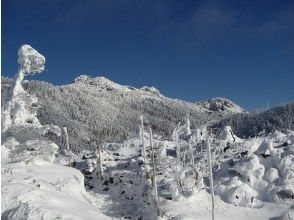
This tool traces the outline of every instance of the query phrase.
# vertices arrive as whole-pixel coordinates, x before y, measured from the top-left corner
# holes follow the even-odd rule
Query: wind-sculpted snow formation
[[[18,61],[20,65],[18,73],[13,81],[11,88],[6,93],[7,102],[2,106],[1,113],[2,124],[1,125],[1,168],[2,186],[1,190],[2,194],[1,201],[2,218],[14,220],[29,219],[82,219],[86,216],[98,219],[102,216],[93,206],[90,201],[91,197],[85,192],[83,184],[83,177],[77,170],[52,163],[56,160],[58,146],[44,136],[49,131],[60,136],[60,131],[59,127],[51,125],[42,125],[37,118],[38,101],[36,97],[26,92],[22,86],[22,81],[26,75],[31,75],[42,72],[45,67],[45,58],[34,49],[28,45],[23,45],[18,52],[19,57]],[[83,209],[87,213],[81,213]]]
[[[28,93],[22,88],[22,81],[26,75],[31,75],[42,72],[45,67],[45,58],[34,49],[28,45],[23,45],[18,52],[19,57],[18,62],[20,66],[18,73],[14,80],[11,88],[7,95],[8,102],[3,107],[1,113],[1,124],[2,144],[14,149],[15,153],[15,159],[26,160],[34,160],[37,156],[41,156],[44,159],[50,161],[54,159],[54,155],[57,150],[57,145],[42,136],[49,131],[54,132],[58,135],[60,135],[60,130],[57,126],[47,125],[45,126],[41,125],[37,117],[38,104],[38,100],[35,96]]]
[[[36,127],[37,123],[39,126],[38,120],[35,120],[36,112],[37,111],[33,111],[28,107],[37,104],[37,100],[34,96],[30,96],[22,87],[22,82],[25,76],[28,75],[41,72],[44,70],[45,58],[35,50],[28,45],[23,45],[18,52],[19,57],[18,62],[20,66],[18,73],[14,80],[11,88],[7,95],[4,99],[9,99],[9,102],[5,106],[1,116],[2,122],[1,126],[2,130],[2,134],[5,134],[9,128],[13,125],[22,125],[28,123],[30,120]]]

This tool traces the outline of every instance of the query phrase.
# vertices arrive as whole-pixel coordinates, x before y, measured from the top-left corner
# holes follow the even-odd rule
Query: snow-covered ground
[[[24,162],[16,163],[11,163],[7,162],[2,163],[2,219],[94,219],[110,219],[99,210],[101,207],[101,199],[90,196],[85,190],[84,185],[84,176],[77,170],[66,166],[40,161],[33,163],[25,164]]]
[[[242,220],[259,219],[257,220],[279,219],[283,218],[279,218],[287,212],[290,206],[272,203],[264,203],[263,207],[257,208],[252,208],[236,206],[231,204],[228,204],[223,201],[216,195],[215,210],[215,220],[226,220],[230,219],[235,220],[235,219]],[[177,202],[169,201],[164,201],[162,206],[168,215],[174,216],[181,215],[182,219],[193,220],[191,219],[211,220],[211,199],[210,194],[203,190],[198,194],[191,198],[182,200]],[[294,217],[292,212],[290,215]]]
[[[250,219],[254,217],[258,219],[282,219],[282,216],[293,216],[293,162],[287,163],[293,155],[293,131],[286,135],[278,132],[266,136],[243,140],[236,137],[234,142],[229,135],[220,143],[219,147],[226,146],[229,142],[231,147],[240,148],[235,154],[230,156],[234,163],[230,160],[220,165],[220,170],[214,169],[216,200],[215,215],[216,219]],[[96,195],[105,194],[110,197],[115,208],[111,209],[118,216],[131,217],[137,219],[144,211],[144,198],[143,194],[145,181],[141,171],[145,169],[141,152],[142,148],[140,139],[133,139],[120,144],[109,144],[104,146],[103,160],[104,178],[101,182],[95,171],[91,174],[86,174],[86,188]],[[183,186],[177,188],[177,196],[172,190],[171,185],[177,181],[178,174],[161,169],[165,166],[163,161],[169,159],[165,154],[160,156],[160,146],[165,145],[166,152],[172,153],[178,143],[163,140],[156,135],[154,141],[156,150],[157,178],[159,196],[159,205],[163,219],[179,216],[183,219],[211,219],[211,199],[207,179],[207,174],[203,174],[204,182],[203,187],[196,186],[192,195],[189,188],[188,165],[183,167],[170,163],[173,169],[179,168],[179,172],[184,172],[186,176],[179,180]],[[267,156],[264,146],[272,142],[278,151]],[[145,133],[146,152],[150,152],[149,142],[147,133]],[[87,170],[84,162],[84,167],[77,165],[78,169]],[[147,154],[147,159],[150,163],[151,155]],[[194,161],[197,165],[201,166],[200,161]],[[83,164],[82,159],[78,164]],[[263,171],[259,172],[261,166]],[[277,173],[272,174],[275,169]],[[169,158],[173,160],[173,156]]]
[[[1,202],[2,219],[162,219],[211,219],[212,211],[208,162],[209,148],[212,159],[211,163],[213,175],[215,198],[214,219],[294,219],[294,131],[282,133],[278,131],[253,138],[243,139],[237,137],[229,126],[216,132],[209,131],[206,126],[196,126],[192,129],[188,114],[184,123],[175,127],[169,138],[151,132],[156,123],[146,127],[147,122],[141,124],[141,130],[133,137],[120,142],[99,144],[93,140],[91,151],[83,150],[75,154],[68,149],[57,145],[45,135],[49,132],[51,137],[62,139],[65,134],[62,129],[52,124],[42,125],[37,118],[37,111],[40,106],[37,98],[23,89],[22,82],[25,76],[43,72],[46,59],[27,44],[19,49],[19,59],[20,69],[10,89],[6,94],[7,100],[1,110],[1,157],[2,195]],[[222,99],[221,101],[202,103],[202,107],[210,109],[218,108],[224,102],[228,108],[233,104]],[[121,90],[132,89],[115,84],[104,78],[99,78],[101,85]],[[147,92],[161,96],[155,88],[146,87],[141,89],[142,94]],[[77,80],[90,80],[87,76]],[[140,127],[139,123],[133,127]],[[68,136],[74,135],[70,131]],[[242,111],[236,107],[236,111]]]
[[[105,145],[102,155],[103,161],[104,180],[100,181],[96,170],[91,173],[86,174],[85,187],[83,174],[78,170],[85,171],[87,167],[86,163],[87,159],[81,159],[85,153],[75,157],[77,169],[66,166],[66,157],[60,156],[55,163],[36,161],[34,163],[14,162],[9,159],[10,151],[2,145],[2,219],[102,219],[128,217],[136,220],[143,213],[144,205],[142,194],[145,183],[140,176],[142,166],[141,162],[143,158],[140,154],[140,139],[126,141],[122,144],[111,144]],[[162,194],[159,199],[159,206],[163,214],[163,219],[179,216],[183,219],[211,219],[211,200],[207,184],[203,189],[191,196],[183,196],[175,201]],[[261,205],[255,208],[239,206],[225,202],[220,196],[216,195],[215,219],[274,219],[285,214],[293,215],[293,200],[287,204],[263,201]],[[254,139],[257,146],[264,143],[264,138]],[[173,149],[175,145],[172,141],[167,141],[168,149]],[[160,143],[156,136],[155,141],[156,145]],[[216,187],[220,184],[216,180]],[[153,219],[146,216],[145,219]],[[148,143],[147,137],[144,142]],[[248,144],[242,146],[253,146]],[[157,179],[160,181],[160,174]]]

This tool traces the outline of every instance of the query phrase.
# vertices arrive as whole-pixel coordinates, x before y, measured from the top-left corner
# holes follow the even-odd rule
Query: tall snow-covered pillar
[[[102,160],[101,147],[102,146],[98,145],[98,157],[97,166],[99,167],[97,167],[99,170],[99,172],[100,180],[104,179],[103,178],[103,173]]]
[[[152,165],[153,169],[152,178],[152,185],[154,190],[155,204],[158,214],[159,215],[158,197],[157,185],[156,180],[156,174],[155,159],[154,150],[153,141],[152,130],[149,126],[149,134],[151,150],[152,158]]]
[[[68,158],[69,166],[71,166],[71,152],[69,143],[68,132],[67,127],[64,127],[63,129],[64,131],[66,143],[66,148],[68,152]]]
[[[190,123],[189,115],[188,113],[185,119],[185,135],[187,136],[191,134]]]
[[[145,166],[147,164],[146,151],[144,141],[144,123],[143,125],[144,120],[143,116],[140,117],[141,123],[141,137],[142,147],[144,162]]]
[[[26,75],[32,75],[43,72],[45,68],[45,57],[39,53],[29,45],[22,45],[18,52],[18,62],[20,66],[18,72],[15,76],[11,91],[9,95],[9,101],[5,106],[2,111],[1,117],[1,121],[2,135],[12,126],[24,125],[30,123],[30,125],[34,124],[37,128],[42,126],[36,118],[36,110],[31,106],[38,101],[36,97],[27,93],[22,86],[22,81]]]
[[[208,167],[209,174],[210,190],[212,201],[212,220],[214,220],[214,210],[215,206],[214,199],[214,195],[213,178],[212,168],[211,155],[211,150],[209,141],[204,142],[206,143],[207,147]]]

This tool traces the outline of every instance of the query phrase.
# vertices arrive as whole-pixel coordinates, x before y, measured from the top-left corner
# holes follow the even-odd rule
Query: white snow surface
[[[103,161],[104,177],[103,182],[99,180],[95,171],[90,176],[86,175],[86,191],[84,187],[84,177],[78,169],[83,170],[82,166],[95,166],[95,162],[91,164],[82,159],[82,155],[91,153],[83,152],[75,157],[77,162],[76,169],[65,166],[65,158],[58,153],[56,163],[51,163],[40,160],[27,164],[21,161],[16,163],[11,161],[12,151],[8,145],[2,146],[2,219],[119,219],[124,217],[135,219],[143,213],[143,219],[156,219],[152,206],[146,209],[141,195],[144,190],[144,183],[139,175],[141,167],[136,164],[144,159],[139,156],[141,151],[139,135],[137,139],[128,140],[122,143],[111,143],[103,145],[102,157]],[[247,173],[242,173],[239,177],[237,173],[229,175],[223,167],[220,172],[215,170],[216,203],[215,214],[216,219],[236,219],[245,220],[254,218],[259,219],[282,219],[282,216],[293,216],[293,202],[277,201],[265,198],[266,193],[263,189],[259,191],[245,182],[244,177]],[[208,185],[205,184],[203,189],[199,189],[189,196],[183,194],[183,189],[171,186],[173,200],[169,200],[165,190],[161,191],[162,181],[174,181],[173,178],[182,178],[182,172],[179,168],[178,173],[169,174],[169,170],[157,179],[160,194],[159,201],[159,207],[165,214],[159,219],[211,219],[211,200]],[[172,160],[173,157],[168,158],[165,153],[174,149],[176,142],[163,140],[158,136],[154,135],[154,143],[158,150],[159,160]],[[280,139],[262,137],[249,140],[239,140],[240,148],[248,146],[241,143],[248,142],[258,142],[262,144],[264,140],[275,140],[278,145],[284,141],[293,137],[293,133]],[[244,166],[253,172],[263,160],[255,161],[256,157],[254,155],[250,166],[245,160]],[[265,167],[275,166],[278,171],[282,175],[282,168],[288,170],[292,166],[285,161],[281,167],[270,163]],[[148,134],[144,134],[147,150],[150,150]],[[282,186],[277,179],[273,178],[278,188]],[[253,204],[251,200],[252,196],[256,197]],[[265,173],[264,181],[269,178]],[[114,180],[111,185],[111,176]],[[217,176],[217,172],[222,174]],[[293,181],[289,186],[293,185]],[[241,200],[237,199],[237,195]]]
[[[97,198],[92,197],[85,191],[84,184],[84,177],[78,170],[69,167],[37,160],[35,163],[25,164],[24,162],[14,163],[7,161],[2,163],[2,202],[1,206],[3,219],[31,219],[33,220],[42,219],[111,219],[98,210],[101,205],[101,201]]]
[[[42,125],[36,116],[38,99],[24,90],[22,84],[25,74],[41,72],[44,68],[45,58],[26,44],[19,51],[20,68],[11,88],[7,94],[8,101],[4,105],[1,111],[2,124],[1,149],[1,203],[2,220],[27,219],[33,220],[44,219],[138,219],[146,220],[161,219],[211,219],[211,202],[208,178],[207,150],[210,145],[211,151],[216,206],[214,211],[216,219],[293,219],[294,195],[294,131],[289,131],[285,133],[277,132],[249,139],[238,138],[228,126],[215,134],[210,133],[204,125],[191,129],[190,120],[186,117],[185,124],[176,126],[169,139],[158,134],[153,135],[154,149],[151,149],[147,126],[143,132],[143,141],[139,135],[120,142],[106,143],[100,145],[101,152],[81,150],[78,154],[62,149],[44,135],[48,132],[60,134],[60,129],[53,125]],[[123,87],[103,78],[96,80],[108,90],[116,89],[133,91],[133,88]],[[208,108],[221,111],[231,103],[224,101],[225,107],[217,102]],[[143,88],[140,93],[150,92],[150,96],[160,96],[157,90],[150,88]],[[86,80],[92,83],[88,77],[82,76],[76,83]],[[145,165],[142,156],[145,147],[147,160]],[[93,141],[93,148],[97,149],[99,143]],[[153,150],[155,157],[153,170],[152,154]],[[69,154],[74,162],[68,163]],[[157,201],[154,184],[159,196]],[[100,161],[102,172],[98,169]]]

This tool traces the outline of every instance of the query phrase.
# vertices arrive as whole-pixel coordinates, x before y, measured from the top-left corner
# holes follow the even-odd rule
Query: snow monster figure
[[[45,70],[45,57],[39,53],[29,45],[22,45],[18,52],[18,62],[20,67],[14,79],[10,90],[5,98],[7,101],[4,106],[1,113],[2,142],[2,146],[17,154],[15,157],[21,160],[26,160],[35,159],[38,157],[50,161],[54,159],[54,155],[58,148],[56,144],[42,136],[50,131],[60,136],[61,131],[59,127],[51,125],[41,125],[37,117],[37,111],[39,107],[38,100],[34,95],[28,93],[24,89],[22,85],[25,76],[40,73]]]

